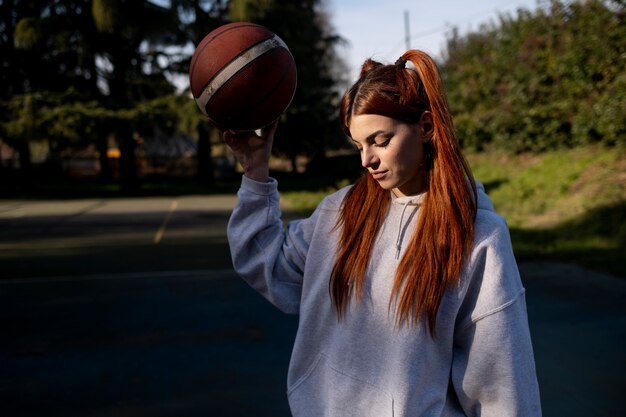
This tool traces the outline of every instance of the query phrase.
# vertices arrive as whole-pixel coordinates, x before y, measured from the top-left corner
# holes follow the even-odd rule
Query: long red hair
[[[476,212],[476,189],[471,171],[460,150],[437,66],[427,54],[417,50],[409,50],[393,65],[384,65],[369,59],[364,63],[358,80],[343,96],[340,108],[340,118],[344,132],[349,136],[352,115],[377,114],[409,123],[418,123],[424,111],[431,111],[433,120],[433,133],[431,139],[424,144],[426,159],[424,166],[427,188],[414,234],[397,268],[389,308],[396,301],[396,320],[398,324],[405,322],[415,324],[424,314],[431,335],[435,337],[436,317],[446,288],[458,282],[462,267],[472,245]],[[366,172],[348,192],[343,203],[337,225],[341,229],[338,251],[330,281],[330,295],[341,320],[351,297],[361,298],[369,259],[379,229],[389,208],[391,196]],[[404,68],[407,61],[412,62],[415,68]]]

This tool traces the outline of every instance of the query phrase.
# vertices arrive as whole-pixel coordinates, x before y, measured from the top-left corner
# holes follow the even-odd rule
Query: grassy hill
[[[520,259],[543,259],[573,262],[595,269],[626,277],[626,183],[626,152],[615,149],[586,147],[574,149],[549,152],[536,155],[513,156],[492,152],[467,155],[477,180],[483,182],[498,212],[505,216],[510,227],[516,255]]]

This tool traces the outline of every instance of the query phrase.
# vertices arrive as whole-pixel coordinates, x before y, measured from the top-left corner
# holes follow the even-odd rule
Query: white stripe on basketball
[[[218,72],[202,91],[200,95],[196,100],[198,106],[203,113],[208,116],[206,110],[206,106],[214,94],[232,77],[250,63],[265,53],[275,48],[280,47],[288,49],[286,44],[275,34],[274,37],[264,41],[248,49]]]

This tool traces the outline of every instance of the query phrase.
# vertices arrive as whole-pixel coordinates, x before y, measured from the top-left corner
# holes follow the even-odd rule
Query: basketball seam
[[[287,69],[283,72],[282,76],[274,86],[274,87],[268,94],[264,95],[262,99],[256,101],[254,106],[248,106],[243,110],[247,112],[252,111],[256,107],[269,99],[274,92],[282,85],[284,80],[287,78],[290,71]],[[221,125],[218,121],[213,119],[210,116],[209,119],[213,124],[217,126],[221,129],[225,129],[225,127]],[[295,88],[288,102],[290,104],[295,95]],[[228,83],[232,82],[232,79],[229,79],[222,87],[226,87]],[[272,122],[276,120],[275,118]],[[244,66],[242,69],[246,67]]]
[[[278,35],[272,35],[272,37],[259,41],[251,45],[247,48],[239,52],[238,54],[222,65],[221,69],[215,72],[208,80],[206,84],[202,89],[200,95],[216,77],[230,65],[244,54],[250,50],[260,45],[269,41],[273,40]],[[242,70],[252,63],[253,61],[251,60],[244,65],[237,71],[230,77],[232,77],[238,74]],[[265,54],[263,53],[255,57],[258,58]],[[271,49],[270,47],[265,53],[269,52]],[[287,49],[286,45],[283,46]]]
[[[253,27],[256,28],[260,26],[253,24],[241,24],[239,25],[234,25],[216,34],[212,37],[208,39],[203,39],[200,43],[204,42],[204,43],[199,50],[195,52],[195,57],[192,63],[192,67],[190,73],[194,73],[199,58],[206,47],[213,41],[224,34],[233,30],[249,27]],[[268,39],[272,38],[271,33]],[[250,46],[253,47],[254,45]]]
[[[196,99],[197,105],[204,115],[208,115],[206,111],[206,107],[209,103],[217,91],[224,86],[227,82],[252,63],[258,58],[264,55],[273,49],[278,47],[282,47],[291,55],[286,44],[276,35],[271,38],[260,42],[243,51],[235,58],[225,65],[209,80]],[[241,56],[253,49],[267,43],[267,48],[238,68],[231,68]],[[222,81],[221,79],[225,74],[231,74]],[[217,79],[217,85],[213,85]]]
[[[287,78],[290,71],[289,69],[285,69],[285,70],[282,74],[281,78],[274,84],[273,88],[269,91],[262,97],[258,100],[248,106],[242,110],[248,111],[248,112],[255,109],[261,104],[265,102],[272,97],[273,93],[282,85],[284,80]],[[294,92],[291,96],[288,102],[289,103],[292,101],[295,94],[295,88]],[[227,80],[229,81],[222,86],[225,86],[231,80]]]

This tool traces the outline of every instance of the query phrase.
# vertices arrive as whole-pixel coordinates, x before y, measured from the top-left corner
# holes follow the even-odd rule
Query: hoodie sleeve
[[[525,302],[525,290],[522,285],[506,225],[503,219],[494,213],[488,213],[477,227],[477,233],[483,237],[475,246],[470,261],[470,269],[465,296],[459,311],[455,333],[451,380],[461,406],[468,416],[496,416],[500,417],[515,416],[532,417],[541,416],[541,410],[539,392]]]
[[[290,222],[284,230],[282,222],[276,180],[270,178],[269,183],[260,183],[243,176],[242,183],[238,195],[238,202],[229,220],[227,233],[234,269],[246,282],[282,311],[293,314],[298,313],[300,302],[304,266],[310,239],[315,220],[315,214],[309,219]]]

